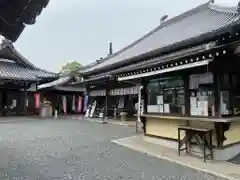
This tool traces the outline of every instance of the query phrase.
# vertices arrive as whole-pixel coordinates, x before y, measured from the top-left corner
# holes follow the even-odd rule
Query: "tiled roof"
[[[48,83],[42,84],[38,86],[38,89],[43,89],[53,87],[62,85],[68,82],[68,81],[72,79],[72,77],[68,76],[64,76],[66,77],[61,77],[54,81]]]
[[[8,62],[5,60],[0,59],[0,79],[12,79],[17,80],[34,81],[41,80],[41,78],[45,77],[49,77],[49,76],[53,77],[53,75],[41,70],[37,70],[26,68],[21,66],[16,63],[10,61]]]
[[[69,92],[85,92],[85,88],[74,87],[70,86],[58,86],[54,87],[55,90]]]
[[[223,46],[216,46],[216,44],[212,42],[210,43],[204,44],[192,47],[187,49],[183,49],[179,51],[174,52],[169,54],[157,57],[142,61],[115,69],[105,72],[99,73],[95,75],[91,76],[88,76],[82,83],[95,80],[101,79],[105,79],[117,74],[143,68],[149,67],[153,67],[160,64],[165,63],[176,60],[177,59],[184,58],[193,55],[199,54],[203,52],[210,51],[221,48]]]
[[[34,69],[33,72],[35,76],[42,79],[43,78],[57,78],[58,76],[58,74],[56,73],[49,72],[45,70],[41,69]]]
[[[1,62],[0,65],[0,78],[2,79],[6,79],[23,80],[36,81],[37,79],[37,78],[32,72],[32,71],[26,68],[20,66],[14,63]]]
[[[10,60],[15,62],[20,66],[18,67],[24,68],[24,67],[28,69],[29,71],[31,70],[33,75],[38,78],[40,79],[49,78],[53,78],[58,77],[58,75],[57,73],[49,72],[45,70],[41,69],[37,67],[33,64],[26,58],[20,53],[16,50],[14,46],[10,40],[4,39],[0,45],[0,58],[2,58]]]
[[[175,49],[183,46],[191,45],[191,43],[196,43],[197,41],[210,40],[214,36],[218,35],[224,32],[230,26],[239,25],[239,21],[240,15],[235,8],[222,8],[210,3],[206,3],[197,7],[163,23],[155,29],[130,45],[108,57],[93,65],[87,66],[79,70],[79,73],[88,73],[92,72],[96,70],[100,71],[104,68],[109,67],[113,65],[120,66],[132,59],[137,58],[155,53],[160,53]]]

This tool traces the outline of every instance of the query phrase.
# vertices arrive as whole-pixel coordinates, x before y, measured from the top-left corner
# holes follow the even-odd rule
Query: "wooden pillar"
[[[7,105],[7,94],[9,93],[5,93],[7,92],[3,89],[1,96],[2,94],[2,103],[1,108],[2,112],[2,116],[6,116],[6,108],[5,108]]]
[[[83,103],[83,113],[86,113],[87,107],[88,109],[89,104],[91,101],[90,93],[90,89],[89,84],[86,83],[85,86],[84,98]],[[87,103],[85,108],[85,103],[87,97]]]
[[[105,90],[106,90],[105,102],[105,106],[104,110],[105,108],[104,117],[107,118],[108,118],[108,114],[109,116],[108,112],[109,98],[109,90],[110,82],[108,79],[106,82],[106,86]]]
[[[214,79],[213,86],[213,90],[214,94],[213,92],[215,99],[214,105],[215,107],[215,116],[220,118],[221,116],[220,101],[220,83],[219,78],[220,78],[218,73],[216,72],[214,72],[213,75],[213,81]]]
[[[27,94],[28,96],[27,91],[27,82],[25,82],[24,85],[24,115],[26,118],[27,114],[27,97],[28,99]]]
[[[143,103],[144,101],[143,106],[143,114],[147,114],[148,99],[147,86],[147,82],[146,78],[142,78],[142,83],[141,81],[142,87],[142,91]],[[146,133],[146,117],[141,117],[141,121],[143,124],[143,129],[145,135]]]
[[[189,74],[185,74],[183,77],[184,83],[184,94],[185,110],[185,116],[190,116],[190,105],[191,107],[190,102],[190,97],[189,82]]]
[[[142,85],[143,89],[142,87],[142,93],[144,102],[143,107],[143,113],[146,114],[147,113],[148,99],[147,86],[147,82],[146,78],[143,78],[142,81]]]
[[[213,89],[215,100],[214,104],[215,108],[215,116],[219,118],[221,118],[221,109],[220,100],[221,96],[220,91],[220,76],[218,70],[217,72],[217,68],[215,68],[215,70],[213,74]],[[215,124],[216,135],[217,145],[218,148],[223,148],[224,134],[223,123],[217,122]]]
[[[232,91],[235,87],[234,86],[234,77],[233,79],[234,74],[232,73],[227,74],[229,75],[229,83],[230,87],[229,96],[229,101],[230,107],[229,108],[231,111],[232,115],[234,115],[234,107],[235,109],[234,104],[234,95]]]

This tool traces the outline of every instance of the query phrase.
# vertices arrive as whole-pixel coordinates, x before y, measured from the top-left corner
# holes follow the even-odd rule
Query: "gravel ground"
[[[160,160],[131,150],[117,145],[110,142],[111,140],[135,135],[134,128],[119,126],[120,125],[101,124],[67,119],[65,120],[39,120],[22,122],[0,123],[0,143],[1,141],[0,152],[1,157],[0,166],[0,179],[7,180],[99,180],[224,180],[219,178],[178,165],[164,160]]]

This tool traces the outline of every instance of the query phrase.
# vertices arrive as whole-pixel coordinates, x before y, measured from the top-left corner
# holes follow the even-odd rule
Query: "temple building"
[[[214,150],[227,150],[229,148],[233,148],[231,155],[239,152],[240,132],[240,73],[238,68],[240,64],[239,58],[240,50],[239,44],[240,36],[240,6],[236,7],[224,7],[208,2],[181,14],[173,18],[165,20],[157,27],[141,38],[121,50],[82,68],[78,72],[83,78],[79,85],[84,84],[86,88],[86,93],[88,101],[88,105],[86,116],[91,117],[98,116],[113,117],[117,112],[130,116],[136,115],[144,123],[144,132],[146,136],[151,136],[174,141],[178,140],[178,127],[181,125],[186,125],[197,128],[208,128],[213,130],[212,138]],[[185,134],[181,134],[182,139]]]
[[[57,110],[58,115],[78,115],[83,114],[84,98],[85,87],[74,87],[74,83],[78,82],[79,77],[74,75],[68,74],[64,75],[61,75],[57,80],[46,83],[38,85],[38,91],[41,95],[43,97],[49,100],[51,103],[54,110]]]
[[[37,92],[37,86],[40,84],[49,82],[58,79],[58,74],[46,71],[35,66],[20,54],[15,48],[10,40],[4,40],[0,46],[0,107],[0,116],[15,116],[15,115],[19,116],[24,115],[24,116],[38,114],[40,106],[40,100],[36,94]]]

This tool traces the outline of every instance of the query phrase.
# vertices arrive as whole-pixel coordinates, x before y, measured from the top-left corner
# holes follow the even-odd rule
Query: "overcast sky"
[[[182,12],[197,6],[208,1],[206,0],[132,0],[51,0],[47,7],[38,18],[36,24],[26,28],[16,44],[17,49],[34,64],[39,67],[48,70],[58,72],[61,66],[66,62],[75,60],[84,65],[92,62],[107,55],[108,51],[109,42],[113,41],[113,51],[116,51],[131,43],[135,40],[156,27],[159,23],[161,16],[167,14],[171,17],[177,15]],[[214,0],[217,3],[232,5],[237,4],[238,0]]]

